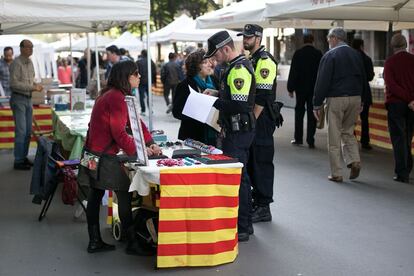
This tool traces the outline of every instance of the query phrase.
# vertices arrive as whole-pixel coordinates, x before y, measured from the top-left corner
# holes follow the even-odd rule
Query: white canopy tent
[[[115,45],[119,48],[124,48],[130,51],[141,51],[144,47],[143,42],[136,37],[131,34],[131,33],[127,31],[123,33],[122,34],[122,35],[113,41],[107,44],[106,46]]]
[[[196,21],[184,14],[163,28],[154,32],[150,34],[151,41],[158,43],[167,43],[180,41],[181,42],[194,42],[205,43],[209,37],[223,29],[214,29],[202,30],[196,28]],[[237,32],[229,31],[229,32],[233,39],[242,40],[237,37]]]
[[[149,20],[150,8],[150,0],[73,0],[69,1],[65,0],[0,0],[0,21],[3,34],[9,34],[24,33],[28,34],[39,33],[64,33],[87,32],[94,32],[108,30],[111,26],[123,25],[128,21],[136,22]]]
[[[105,36],[100,35],[96,35],[96,40],[94,40],[90,41],[89,47],[92,49],[96,49],[99,51],[105,51],[106,45],[112,43],[113,39],[110,38]],[[88,46],[87,37],[86,37],[76,40],[72,40],[72,48],[71,46],[72,51],[76,51],[83,52]],[[67,43],[67,44],[56,49],[56,51],[69,51],[70,49],[69,40],[64,40],[68,42]]]
[[[57,75],[57,70],[56,65],[54,59],[54,49],[50,45],[46,43],[31,37],[24,35],[2,35],[0,38],[0,50],[8,46],[13,48],[13,53],[16,58],[20,53],[20,49],[19,45],[22,40],[27,39],[31,41],[34,45],[32,59],[34,65],[35,73],[35,78],[43,78],[50,77],[53,75]]]
[[[69,1],[65,0],[0,0],[0,33],[7,34],[12,34],[55,33],[95,32],[107,30],[111,27],[119,25],[123,26],[125,23],[146,21],[147,29],[147,34],[149,34],[150,5],[150,0],[73,0]],[[149,123],[149,128],[152,129],[152,114],[150,111]],[[150,100],[150,110],[152,109],[152,94],[149,90]],[[148,61],[148,72],[151,72],[151,65]],[[151,74],[148,74],[148,79],[151,83]],[[146,44],[149,51],[149,39]],[[98,74],[98,89],[100,83]],[[95,67],[99,70],[98,66]]]
[[[228,6],[201,16],[196,19],[198,28],[242,28],[244,24],[251,23],[258,24],[265,28],[296,28],[319,29],[328,29],[340,25],[347,29],[370,30],[388,31],[388,22],[379,22],[374,19],[369,19],[370,21],[364,17],[355,18],[351,20],[335,21],[342,18],[333,16],[329,17],[321,17],[295,16],[287,13],[301,5],[310,7],[321,6],[320,1],[300,0],[243,0],[245,1],[233,3]],[[394,29],[406,29],[409,25],[398,23],[394,23]],[[345,0],[338,0],[336,1],[322,1],[327,5],[337,4]],[[357,1],[361,2],[361,0],[349,0],[346,2],[353,2]],[[380,2],[389,2],[389,0],[385,0]],[[314,13],[319,14],[319,12]]]
[[[414,27],[414,2],[410,0],[347,0],[325,1],[293,0],[266,0],[265,17],[271,21],[275,20],[292,19],[320,20],[339,21],[344,28],[353,29],[352,23],[355,29],[370,29],[387,31],[391,22],[394,30],[410,29]],[[372,26],[372,28],[366,28],[366,26]]]

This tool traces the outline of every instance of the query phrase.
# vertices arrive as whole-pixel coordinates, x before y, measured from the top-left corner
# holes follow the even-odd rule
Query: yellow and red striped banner
[[[370,107],[369,119],[370,143],[377,146],[388,149],[392,149],[392,144],[391,142],[388,128],[387,113],[384,103],[376,102]],[[361,133],[361,123],[359,119],[357,125],[355,129],[355,133],[359,140]],[[412,145],[412,151],[414,154],[414,145]]]
[[[187,168],[183,169],[160,169],[160,184],[161,188],[159,218],[157,266],[161,268],[188,266],[212,266],[232,262],[236,259],[238,252],[237,227],[238,211],[238,195],[241,176],[241,168]]]
[[[8,107],[0,107],[0,149],[9,149],[14,148],[14,131],[15,127],[14,122],[12,110]],[[50,107],[46,106],[33,106],[33,116],[39,126],[39,130],[46,131],[50,131],[53,129],[52,124],[52,111]],[[36,142],[33,136],[30,144],[31,148],[36,146]]]

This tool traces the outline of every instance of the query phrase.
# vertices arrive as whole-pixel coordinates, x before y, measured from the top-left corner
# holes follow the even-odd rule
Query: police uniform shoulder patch
[[[232,82],[234,82],[234,86],[239,90],[241,90],[243,88],[244,84],[244,80],[241,78],[237,78]]]
[[[269,69],[265,68],[261,68],[263,69],[260,69],[260,74],[263,79],[266,79],[269,75]]]

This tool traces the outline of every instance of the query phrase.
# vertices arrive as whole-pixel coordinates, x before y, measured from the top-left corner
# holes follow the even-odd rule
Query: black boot
[[[269,205],[265,206],[258,206],[254,211],[252,215],[252,221],[253,223],[262,222],[272,221],[272,216],[271,214]]]
[[[135,228],[132,226],[128,229],[127,234],[127,242],[126,253],[130,255],[145,256],[152,256],[156,254],[156,250],[155,248],[151,248],[151,246],[139,242]]]
[[[87,249],[88,253],[92,253],[115,250],[115,246],[106,243],[102,240],[100,232],[100,228],[99,225],[88,225],[89,241],[88,247]]]

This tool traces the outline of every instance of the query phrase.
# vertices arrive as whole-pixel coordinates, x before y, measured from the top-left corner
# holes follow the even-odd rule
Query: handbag
[[[102,153],[93,152],[84,147],[80,164],[87,169],[86,172],[88,176],[99,182],[100,186],[113,187],[118,183],[123,183],[128,182],[129,184],[129,179],[124,167],[123,162],[119,159],[117,155],[112,155],[106,153],[114,143],[113,139],[110,144],[106,147]],[[85,144],[86,145],[89,138],[89,131],[88,131]]]

